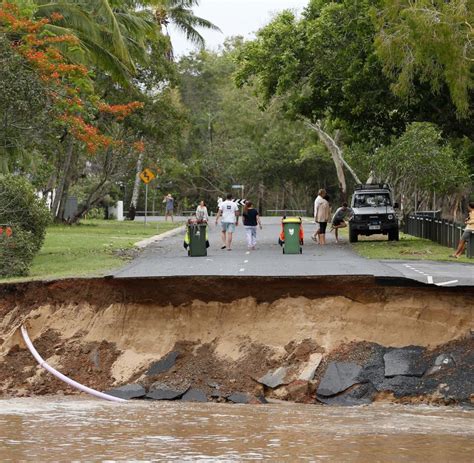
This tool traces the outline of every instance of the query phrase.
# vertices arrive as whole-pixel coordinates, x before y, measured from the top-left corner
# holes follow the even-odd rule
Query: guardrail
[[[435,242],[443,246],[449,247],[456,249],[465,228],[465,225],[456,222],[413,214],[405,217],[404,232],[410,235],[430,240]],[[467,257],[474,258],[474,232],[471,232],[471,237],[468,243],[466,243]]]
[[[268,210],[266,211],[266,215],[270,216],[274,215],[275,216],[286,216],[290,214],[290,213],[294,215],[301,216],[305,216],[307,211],[302,209],[291,210],[289,209],[282,209],[280,210]]]
[[[179,211],[175,211],[172,215],[179,216],[186,216],[184,217],[196,215],[195,214],[196,212],[195,208],[194,210]],[[155,211],[148,211],[147,213],[147,217],[163,217],[165,216],[165,212]],[[144,217],[145,215],[145,211],[136,211],[135,215],[138,217]],[[214,215],[214,211],[209,211],[209,216],[213,216]],[[124,212],[124,215],[127,216],[127,213]]]

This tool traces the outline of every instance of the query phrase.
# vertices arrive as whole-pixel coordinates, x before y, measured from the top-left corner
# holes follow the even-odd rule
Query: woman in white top
[[[204,201],[201,201],[196,210],[196,219],[201,222],[208,222],[209,217],[208,215],[208,211],[206,205]]]

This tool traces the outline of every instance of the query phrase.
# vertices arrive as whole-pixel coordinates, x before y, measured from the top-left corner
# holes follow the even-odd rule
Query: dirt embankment
[[[24,322],[39,353],[53,366],[79,382],[101,390],[136,381],[148,388],[157,382],[179,389],[198,388],[208,395],[221,398],[235,392],[306,402],[331,400],[345,393],[374,400],[424,396],[432,400],[451,402],[458,396],[468,401],[472,394],[466,386],[452,383],[453,377],[459,383],[473,380],[458,372],[473,369],[474,290],[470,288],[459,289],[410,287],[382,284],[370,278],[308,279],[224,279],[203,278],[141,280],[77,280],[4,286],[0,288],[0,393],[17,395],[40,394],[71,390],[39,368],[23,344],[18,328]],[[409,356],[402,361],[424,363],[423,370],[386,376],[390,355]],[[352,383],[342,390],[318,388],[329,381],[333,369],[341,377],[353,376]],[[152,374],[149,367],[171,352],[177,353],[170,367]],[[264,375],[275,370],[282,376],[273,386],[265,385]],[[437,369],[436,363],[443,354],[450,358]],[[399,350],[405,346],[417,346],[417,350]],[[456,386],[460,392],[452,399]]]

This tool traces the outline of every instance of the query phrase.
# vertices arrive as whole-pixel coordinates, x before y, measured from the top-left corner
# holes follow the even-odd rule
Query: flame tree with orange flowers
[[[53,215],[61,221],[64,217],[64,209],[76,164],[81,153],[85,152],[91,157],[104,156],[110,166],[112,157],[118,157],[125,152],[137,151],[137,143],[133,140],[126,141],[119,138],[120,130],[106,130],[113,124],[119,124],[134,112],[142,108],[144,103],[135,101],[123,104],[109,104],[98,96],[94,90],[93,74],[86,66],[68,61],[62,51],[77,47],[78,39],[73,35],[52,35],[46,26],[62,19],[58,13],[53,13],[50,18],[35,20],[22,13],[15,5],[8,3],[0,4],[0,34],[10,47],[9,51],[14,53],[34,75],[41,84],[41,92],[44,98],[49,118],[58,132],[64,155],[59,157],[56,192],[52,206]],[[94,203],[94,198],[90,197],[76,218],[80,218]],[[140,144],[139,151],[145,148]]]

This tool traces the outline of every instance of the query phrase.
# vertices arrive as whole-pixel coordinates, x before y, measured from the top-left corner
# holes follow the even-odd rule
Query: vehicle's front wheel
[[[349,230],[349,239],[350,243],[354,243],[358,242],[358,235],[357,230],[355,230],[350,227]]]
[[[388,235],[388,240],[391,241],[399,241],[399,232],[398,227],[397,229],[389,230]]]

